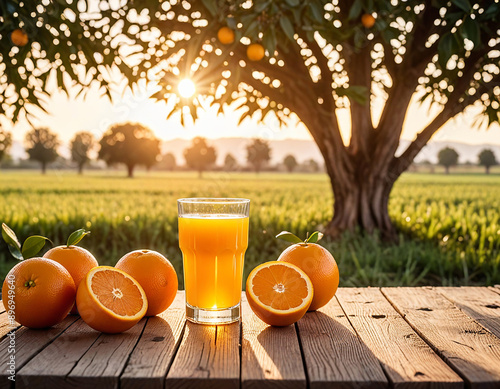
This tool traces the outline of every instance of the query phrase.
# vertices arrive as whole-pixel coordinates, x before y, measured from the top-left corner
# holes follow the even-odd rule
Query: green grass
[[[273,237],[282,230],[292,231],[301,236],[324,226],[332,216],[332,196],[328,178],[322,174],[247,174],[207,173],[201,181],[195,173],[162,173],[140,174],[134,179],[123,178],[118,172],[89,173],[81,177],[68,172],[52,172],[43,177],[37,172],[0,172],[0,220],[13,228],[21,239],[34,234],[42,234],[53,240],[55,244],[63,244],[71,231],[84,227],[93,232],[80,243],[92,251],[100,263],[114,265],[121,256],[131,250],[142,248],[155,249],[165,254],[177,269],[182,286],[182,259],[177,240],[177,197],[245,197],[251,199],[250,234],[245,266],[245,275],[258,263],[276,259],[286,245]],[[430,284],[447,285],[500,283],[500,175],[474,175],[406,174],[396,184],[390,200],[390,216],[400,231],[400,242],[396,245],[385,245],[375,236],[348,234],[338,241],[321,241],[337,258],[341,273],[341,286]],[[14,264],[3,241],[0,245],[0,276],[4,276]]]

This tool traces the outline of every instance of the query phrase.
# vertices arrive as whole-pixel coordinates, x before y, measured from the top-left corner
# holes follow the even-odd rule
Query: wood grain
[[[463,380],[425,343],[396,311],[382,294],[378,288],[340,288],[336,295],[350,322],[363,342],[379,360],[394,388],[401,389],[420,389],[429,388],[456,389],[464,387]]]
[[[362,343],[344,314],[335,296],[327,305],[314,312],[309,312],[296,323],[298,330],[309,381],[310,389],[347,388],[388,388],[388,382],[378,360],[366,345]]]
[[[28,361],[36,355],[78,319],[73,316],[69,316],[60,323],[48,329],[35,330],[22,327],[15,332],[14,343],[15,341],[15,354],[16,372],[20,370]],[[5,337],[0,344],[0,366],[7,366],[7,362],[12,354],[9,351],[10,337]],[[0,388],[9,387],[9,385],[7,369],[2,368],[0,371]]]
[[[471,388],[500,388],[500,339],[493,335],[464,313],[433,288],[383,288],[382,291],[399,313],[404,316],[413,329],[431,345],[460,376],[466,380]]]
[[[444,287],[435,289],[451,301],[464,312],[485,328],[500,338],[500,295],[484,287]]]
[[[65,382],[68,388],[72,387],[94,389],[99,387],[112,389],[119,387],[119,378],[123,370],[132,351],[137,343],[146,323],[147,319],[143,318],[142,320],[128,331],[118,334],[101,334],[80,359],[67,377]]]
[[[278,388],[291,389],[306,388],[307,383],[295,326],[291,326],[279,328],[270,326],[260,320],[252,311],[245,296],[242,296],[242,346],[241,379],[243,389],[257,389]]]
[[[158,316],[149,318],[142,335],[129,360],[120,380],[120,388],[125,389],[129,389],[136,388],[140,389],[163,388],[166,375],[181,339],[185,324],[185,298],[184,291],[179,291],[172,305],[164,312]]]
[[[187,322],[183,338],[174,361],[166,378],[165,388],[213,388],[218,389],[233,388],[238,389],[240,385],[240,357],[239,352],[240,330],[240,322],[221,326],[213,326],[203,325]]]
[[[14,331],[20,327],[20,324],[16,322],[12,323],[9,318],[7,312],[4,311],[3,313],[0,313],[0,338],[2,338],[8,334],[9,332]]]
[[[18,373],[16,387],[21,388],[46,387],[61,388],[70,387],[66,379],[67,375],[72,371],[78,362],[100,335],[100,333],[91,329],[86,323],[80,319],[26,364]]]
[[[3,303],[3,300],[0,300],[0,313],[2,313],[6,311],[5,307]]]

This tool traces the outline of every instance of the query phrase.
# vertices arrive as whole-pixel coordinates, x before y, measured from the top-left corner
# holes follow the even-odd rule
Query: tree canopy
[[[298,165],[298,164],[294,156],[290,154],[284,157],[283,163],[288,171],[289,172],[291,173]]]
[[[449,169],[451,166],[455,166],[458,162],[459,155],[458,154],[455,149],[449,147],[445,147],[438,152],[438,163],[446,168],[445,169],[445,170],[447,174],[449,173]]]
[[[133,176],[133,171],[137,165],[152,166],[156,161],[161,152],[160,149],[160,141],[154,135],[152,130],[138,123],[125,123],[112,126],[102,137],[100,142],[99,158],[104,160],[109,165],[113,165],[118,163],[122,163],[126,165],[129,178]]]
[[[60,144],[57,134],[53,133],[49,128],[42,127],[44,128],[35,128],[28,132],[25,137],[26,151],[29,155],[29,159],[37,161],[41,163],[42,174],[45,174],[47,164],[56,160],[59,155],[57,149]]]
[[[7,154],[12,144],[12,135],[11,133],[0,128],[0,164],[4,158]]]
[[[184,150],[184,157],[188,166],[198,171],[200,179],[202,177],[202,173],[215,163],[217,155],[216,151],[214,147],[208,145],[206,139],[202,137],[195,137],[192,141],[192,143],[190,147]]]
[[[77,163],[78,169],[79,174],[82,174],[84,165],[90,161],[90,157],[89,153],[95,148],[96,144],[94,137],[91,133],[84,131],[76,133],[70,144],[72,160]]]
[[[271,150],[268,142],[262,139],[256,138],[252,142],[246,146],[247,154],[247,161],[253,168],[258,174],[264,165],[270,161],[271,157]]]
[[[498,164],[498,162],[494,153],[491,149],[484,149],[479,153],[478,158],[479,165],[484,166],[486,171],[486,174],[489,174],[491,165],[492,166],[494,166]]]

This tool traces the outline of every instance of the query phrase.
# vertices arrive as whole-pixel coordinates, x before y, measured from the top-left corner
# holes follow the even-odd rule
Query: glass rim
[[[246,204],[250,203],[250,199],[240,198],[217,198],[201,197],[196,198],[182,198],[177,200],[178,203],[195,204]]]

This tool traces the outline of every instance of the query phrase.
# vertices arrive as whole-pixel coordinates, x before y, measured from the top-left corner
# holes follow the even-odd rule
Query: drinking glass
[[[179,245],[183,255],[184,283],[186,299],[186,318],[192,322],[206,324],[225,324],[238,321],[240,317],[240,306],[244,257],[248,244],[249,210],[250,200],[235,198],[186,198],[178,200]]]

